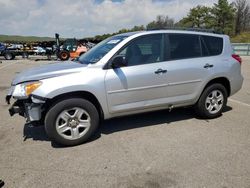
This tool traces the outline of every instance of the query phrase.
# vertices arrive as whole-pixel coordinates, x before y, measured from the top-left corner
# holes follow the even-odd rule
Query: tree
[[[241,33],[241,31],[245,31],[249,25],[250,21],[250,9],[249,5],[246,0],[236,0],[233,4],[236,9],[235,27],[235,34],[237,35]]]
[[[150,30],[151,29],[161,29],[171,27],[175,26],[174,25],[174,20],[168,17],[169,16],[158,15],[156,18],[156,20],[151,22],[148,24],[147,24],[146,28]]]
[[[244,11],[243,16],[244,20],[243,18],[243,31],[247,31],[245,30],[250,29],[250,8],[249,4],[248,4]]]
[[[210,28],[211,26],[211,19],[212,17],[211,12],[211,8],[205,6],[201,6],[199,5],[191,9],[190,10],[187,16],[180,20],[178,26],[185,27],[195,27]]]
[[[141,26],[135,26],[131,29],[130,30],[131,32],[136,31],[140,31],[145,30],[145,29],[144,25],[139,25]]]
[[[110,34],[97,35],[91,40],[97,41],[101,41],[111,36],[118,34],[129,32],[140,31],[145,30],[145,29],[144,25],[139,25],[141,26],[135,26],[131,29],[126,29],[124,28],[120,30],[117,32]]]
[[[141,31],[145,30],[145,29],[144,25],[139,25],[141,26],[134,26],[133,28],[129,29],[125,29],[125,28],[120,30],[116,33],[113,33],[113,36],[115,34],[119,34],[128,32]]]
[[[213,16],[213,22],[212,26],[215,30],[228,34],[233,34],[234,20],[235,14],[235,10],[232,4],[229,4],[227,0],[218,0],[218,3],[213,5],[211,12]]]

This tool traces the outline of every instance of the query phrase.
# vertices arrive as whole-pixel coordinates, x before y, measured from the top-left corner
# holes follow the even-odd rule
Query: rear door
[[[209,58],[203,57],[202,46],[201,40],[199,35],[191,34],[167,34],[166,38],[167,42],[167,57],[168,61],[166,63],[167,69],[167,73],[168,91],[167,89],[168,97],[168,103],[174,104],[179,103],[188,103],[193,100],[196,96],[202,85],[202,83],[212,72],[213,67],[205,68],[205,64],[213,64]]]

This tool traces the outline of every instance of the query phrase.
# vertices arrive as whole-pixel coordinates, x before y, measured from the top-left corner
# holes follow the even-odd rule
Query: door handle
[[[206,68],[211,68],[215,65],[209,64],[208,63],[204,65],[204,68],[208,69]]]
[[[161,69],[156,70],[155,73],[156,74],[160,74],[163,73],[161,74],[167,73],[167,70],[164,70],[160,68]]]

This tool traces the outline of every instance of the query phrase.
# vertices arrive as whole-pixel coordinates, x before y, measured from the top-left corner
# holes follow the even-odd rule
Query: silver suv
[[[101,119],[107,119],[115,117],[163,109],[169,109],[186,106],[194,106],[199,116],[206,118],[214,118],[220,116],[227,102],[227,98],[240,90],[243,80],[241,73],[241,58],[233,53],[228,36],[203,32],[170,30],[160,30],[156,31],[147,31],[128,33],[113,36],[101,42],[74,62],[57,63],[39,67],[25,71],[17,75],[13,81],[9,94],[5,97],[8,102],[12,96],[16,101],[9,110],[10,115],[18,113],[26,118],[30,123],[39,121],[45,124],[45,128],[48,135],[53,141],[65,145],[76,145],[87,141],[97,128]]]

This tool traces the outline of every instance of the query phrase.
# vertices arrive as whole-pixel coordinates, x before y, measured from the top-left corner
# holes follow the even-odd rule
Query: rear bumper
[[[241,74],[236,77],[231,78],[230,82],[232,83],[230,83],[231,87],[231,92],[230,96],[234,95],[235,93],[239,91],[242,87],[244,78],[243,77]]]

